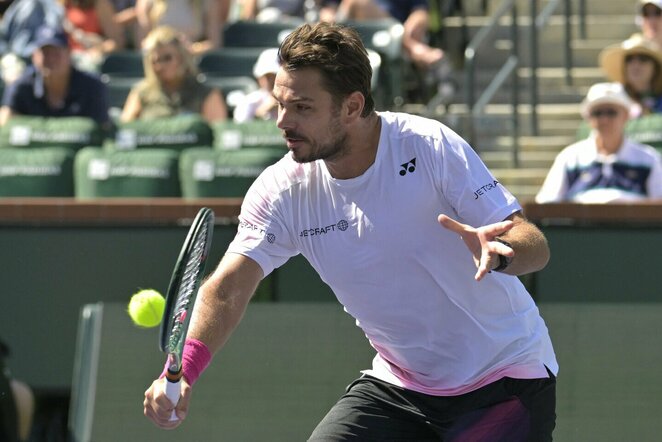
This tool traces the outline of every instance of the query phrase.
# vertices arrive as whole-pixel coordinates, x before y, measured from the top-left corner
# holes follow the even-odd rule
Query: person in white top
[[[590,88],[581,106],[581,114],[589,124],[592,130],[588,137],[565,148],[557,156],[542,186],[535,198],[536,203],[547,203],[567,201],[581,203],[605,203],[662,198],[662,156],[655,148],[631,140],[625,134],[625,128],[635,104],[629,97],[620,83],[597,83]]]
[[[555,424],[555,389],[558,367],[549,333],[534,301],[516,276],[539,270],[549,261],[549,248],[541,231],[526,220],[516,199],[492,175],[469,145],[441,122],[402,113],[376,112],[370,86],[371,72],[368,56],[357,32],[349,27],[323,23],[301,25],[280,46],[281,63],[273,93],[280,106],[277,122],[290,150],[279,162],[265,170],[248,191],[242,205],[238,231],[219,266],[202,286],[194,311],[186,345],[182,397],[175,406],[163,395],[164,379],[156,379],[145,393],[144,414],[160,428],[175,428],[187,414],[194,382],[240,321],[259,280],[300,252],[333,290],[346,312],[352,315],[376,351],[372,366],[364,371],[312,432],[310,441],[369,440],[478,440],[480,434],[507,441],[550,440]],[[181,420],[168,421],[173,408]]]
[[[242,123],[256,119],[269,120],[275,119],[277,115],[278,104],[272,94],[276,74],[279,68],[278,53],[278,48],[268,48],[261,52],[253,68],[253,74],[260,88],[245,95],[238,103],[233,112],[233,120],[237,123]]]

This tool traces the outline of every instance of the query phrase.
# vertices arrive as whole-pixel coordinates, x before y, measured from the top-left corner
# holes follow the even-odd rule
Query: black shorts
[[[394,386],[370,376],[364,376],[354,382],[318,425],[308,440],[317,442],[344,441],[399,441],[490,442],[551,441],[555,425],[556,379],[550,372],[550,378],[534,379],[521,379],[505,378],[463,395],[442,397],[423,394]]]

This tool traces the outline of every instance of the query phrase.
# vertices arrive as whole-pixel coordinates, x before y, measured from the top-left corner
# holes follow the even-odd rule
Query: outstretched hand
[[[494,268],[498,265],[499,260],[498,256],[503,255],[509,257],[513,257],[514,253],[513,249],[496,240],[497,237],[509,231],[514,225],[513,221],[508,220],[476,228],[466,224],[463,224],[441,213],[438,217],[438,222],[447,229],[458,234],[462,239],[473,256],[477,269],[474,280],[479,281]]]

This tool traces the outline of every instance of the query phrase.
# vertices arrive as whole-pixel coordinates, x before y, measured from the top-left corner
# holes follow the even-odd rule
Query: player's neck
[[[379,143],[381,128],[381,119],[378,114],[374,113],[367,117],[361,120],[360,124],[353,128],[348,133],[348,145],[347,154],[335,159],[325,161],[327,169],[332,176],[337,179],[347,179],[356,178],[366,172],[375,161]]]

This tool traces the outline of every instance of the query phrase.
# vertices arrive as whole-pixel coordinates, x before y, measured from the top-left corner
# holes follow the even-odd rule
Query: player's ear
[[[361,117],[362,112],[365,105],[365,98],[361,92],[355,91],[347,96],[344,102],[345,114],[348,123],[356,120]]]

